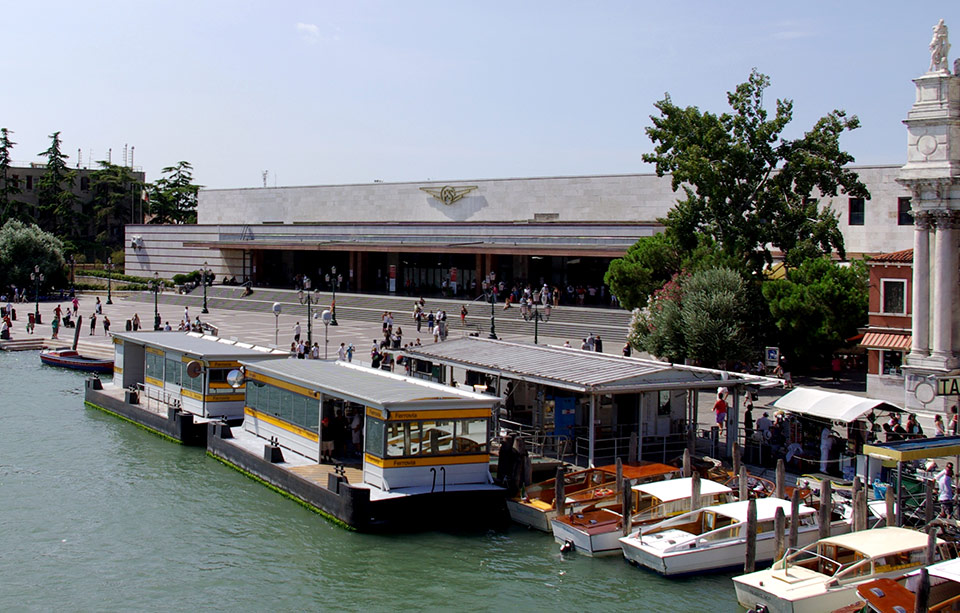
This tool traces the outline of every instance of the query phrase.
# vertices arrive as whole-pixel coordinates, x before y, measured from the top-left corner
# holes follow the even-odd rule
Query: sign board
[[[937,379],[937,395],[943,396],[946,395],[960,395],[960,377],[943,377]]]
[[[772,368],[776,367],[779,363],[780,353],[778,347],[766,347],[765,349],[764,360],[765,366]]]

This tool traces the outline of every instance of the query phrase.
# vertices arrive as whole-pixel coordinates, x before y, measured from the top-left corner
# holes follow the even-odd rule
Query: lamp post
[[[336,317],[335,303],[336,299],[336,292],[339,286],[340,281],[340,277],[338,277],[336,270],[336,266],[331,266],[331,273],[326,275],[326,280],[330,286],[332,291],[331,314],[331,319],[328,325],[339,326]]]
[[[278,344],[278,336],[279,320],[279,316],[281,312],[281,304],[276,301],[273,305],[272,309],[275,316],[275,341],[274,345],[277,346]]]
[[[158,295],[160,291],[161,285],[158,272],[154,272],[154,277],[151,284],[154,295],[154,330],[156,331],[160,330],[160,316],[158,310]]]
[[[112,305],[112,272],[113,268],[112,257],[108,257],[107,263],[105,265],[105,269],[108,273],[108,297],[105,304]]]
[[[313,298],[311,293],[308,288],[306,292],[302,292],[299,300],[301,304],[307,304],[307,324],[308,346],[312,347],[312,308]]]
[[[202,275],[203,293],[203,307],[201,313],[205,314],[209,313],[207,305],[207,282],[208,276],[210,271],[208,267],[208,263],[205,261],[203,265]]]
[[[491,303],[490,332],[488,338],[492,339],[496,339],[498,338],[495,331],[495,314],[496,294],[491,284],[486,291],[486,300]]]
[[[328,343],[329,345],[328,332],[329,326],[332,322],[332,314],[330,310],[324,310],[321,314],[321,319],[324,324],[325,328],[325,338],[324,357],[325,361],[328,357]]]
[[[544,310],[540,312],[538,302],[533,302],[531,311],[531,305],[526,305],[522,311],[522,315],[525,321],[533,321],[535,328],[534,332],[535,334],[534,343],[538,345],[538,325],[540,321],[547,322],[550,318],[552,312],[552,308],[549,304],[545,306]]]
[[[70,278],[71,286],[70,296],[73,297],[75,296],[75,259],[74,255],[71,255],[69,261],[71,272]]]
[[[36,302],[35,307],[35,319],[36,323],[40,323],[39,302],[39,288],[44,279],[44,275],[40,273],[40,269],[39,265],[35,265],[34,270],[30,276],[31,280],[35,281],[35,298]]]

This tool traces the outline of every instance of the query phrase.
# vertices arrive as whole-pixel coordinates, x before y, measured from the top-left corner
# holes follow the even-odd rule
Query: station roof
[[[906,440],[882,444],[864,445],[864,454],[877,458],[902,462],[960,455],[960,436],[943,436],[939,437]]]
[[[241,342],[231,339],[226,339],[215,336],[192,332],[145,331],[147,332],[118,332],[113,334],[114,338],[126,342],[159,348],[167,351],[178,352],[208,360],[232,360],[262,358],[274,358],[290,356],[288,352]]]
[[[744,384],[760,387],[771,387],[783,383],[776,379],[637,358],[630,358],[570,348],[509,342],[475,337],[464,338],[421,347],[408,348],[404,354],[417,359],[461,367],[474,371],[586,393],[624,393],[670,389],[706,388]]]
[[[771,406],[777,409],[785,410],[794,413],[827,420],[844,422],[848,423],[873,410],[901,412],[901,408],[881,400],[851,394],[831,392],[811,388],[799,387],[774,401]]]
[[[449,386],[339,361],[286,359],[243,363],[254,373],[270,376],[314,390],[354,400],[364,405],[391,409],[402,405],[415,404],[418,409],[445,408],[469,406],[491,408],[501,401],[496,397],[453,388]]]

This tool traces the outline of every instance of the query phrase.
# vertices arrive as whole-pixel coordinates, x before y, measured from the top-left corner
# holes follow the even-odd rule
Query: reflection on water
[[[347,532],[208,457],[201,450],[177,446],[110,416],[82,406],[83,375],[40,365],[36,352],[0,354],[0,578],[0,610],[224,610],[411,610],[698,611],[738,610],[729,574],[670,581],[632,567],[619,558],[595,559],[561,555],[551,537],[516,527],[505,533],[368,535]]]

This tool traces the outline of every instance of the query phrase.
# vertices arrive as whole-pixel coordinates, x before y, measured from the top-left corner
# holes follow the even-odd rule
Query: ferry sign
[[[937,395],[943,396],[946,395],[960,395],[960,377],[945,377],[937,379]]]

